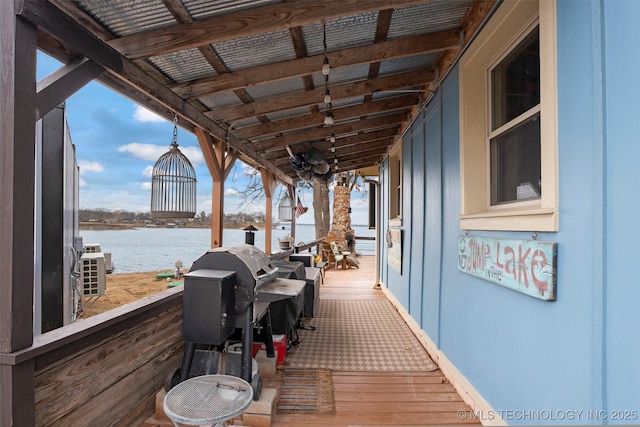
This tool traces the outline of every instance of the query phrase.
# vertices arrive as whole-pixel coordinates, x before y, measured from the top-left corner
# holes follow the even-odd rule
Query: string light
[[[330,104],[332,100],[331,99],[330,93],[328,88],[327,87],[325,91],[324,102],[326,104]]]
[[[323,59],[323,65],[321,71],[323,75],[328,76],[330,73],[330,69],[329,60],[325,53],[324,61]]]
[[[327,50],[326,29],[326,21],[322,20],[323,28],[323,46],[324,56],[323,65],[321,71],[325,78],[325,91],[324,102],[327,106],[327,110],[325,114],[324,124],[331,127],[331,134],[330,141],[332,145],[331,148],[331,153],[334,153],[334,167],[337,172],[338,168],[338,161],[337,156],[335,156],[336,149],[335,145],[336,139],[333,131],[333,127],[335,122],[332,110],[332,101],[329,88],[329,80],[330,68]]]

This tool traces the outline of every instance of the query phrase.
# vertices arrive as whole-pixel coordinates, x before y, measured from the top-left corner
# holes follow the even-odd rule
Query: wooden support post
[[[41,215],[40,225],[42,238],[41,253],[41,325],[36,325],[36,331],[47,332],[58,328],[64,325],[64,309],[67,302],[64,298],[64,198],[65,126],[64,107],[60,106],[50,112],[42,118],[42,146],[40,167],[42,171],[40,182],[41,190],[39,199]]]
[[[271,255],[272,239],[272,231],[273,227],[272,220],[273,213],[272,212],[272,204],[273,206],[272,196],[277,183],[275,176],[265,169],[260,167],[260,171],[266,197],[266,207],[265,230],[265,252],[267,255]]]
[[[287,185],[287,189],[290,200],[292,200],[291,225],[291,235],[294,240],[292,244],[295,248],[296,228],[296,221],[297,201],[297,197],[294,185]]]
[[[17,17],[19,2],[0,0],[0,94],[0,174],[0,258],[0,426],[33,426],[35,422],[34,415],[34,367],[32,362],[12,364],[6,355],[31,345],[33,341],[34,244],[35,125],[36,109],[36,27],[25,20]]]
[[[213,182],[212,189],[211,238],[211,248],[221,247],[223,245],[224,211],[224,183],[230,172],[237,158],[235,152],[229,151],[225,151],[225,142],[212,138],[210,134],[201,128],[196,127],[195,132],[206,162]]]

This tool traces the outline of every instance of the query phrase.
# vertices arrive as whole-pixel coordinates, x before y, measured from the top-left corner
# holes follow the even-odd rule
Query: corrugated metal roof
[[[432,69],[440,56],[440,52],[432,53],[400,58],[383,61],[381,63],[379,73],[380,75],[395,74],[400,72],[404,72],[421,69]]]
[[[391,40],[405,36],[458,28],[462,20],[473,2],[472,0],[435,0],[420,5],[397,8],[393,11],[392,19],[387,38]]]
[[[256,101],[264,100],[273,98],[288,94],[303,92],[304,90],[303,82],[301,78],[295,78],[275,82],[274,83],[258,85],[246,88],[245,91]]]
[[[220,42],[213,45],[214,49],[230,71],[236,71],[242,69],[275,62],[279,62],[296,58],[295,51],[288,30],[281,30]]]
[[[326,33],[327,49],[329,52],[335,50],[371,44],[374,39],[377,23],[377,12],[371,12],[358,15],[348,16],[336,19],[326,20]],[[309,55],[317,55],[323,53],[323,31],[322,22],[309,25],[303,26],[302,29],[306,44],[307,50]]]
[[[119,37],[125,36],[157,28],[168,26],[175,24],[175,19],[167,9],[161,0],[111,0],[105,1],[79,0],[78,3],[80,7],[102,24],[115,35]]]
[[[243,104],[233,92],[225,92],[217,94],[198,98],[198,100],[211,110],[235,106]]]
[[[217,74],[210,64],[203,56],[197,48],[192,48],[150,58],[148,60],[175,82],[182,82],[205,77]]]
[[[200,20],[208,17],[227,14],[270,4],[280,3],[280,0],[182,0],[185,7],[189,12],[194,20]]]
[[[422,4],[396,8],[392,12],[388,31],[384,34],[385,22],[379,22],[380,11],[370,11],[371,3],[364,1],[327,2],[267,0],[75,0],[67,3],[66,12],[76,19],[83,14],[73,12],[73,4],[95,18],[95,24],[79,18],[78,23],[91,31],[101,24],[117,38],[131,36],[110,42],[111,46],[127,54],[121,60],[131,61],[125,71],[146,61],[171,81],[177,83],[190,83],[193,91],[168,86],[168,90],[175,90],[175,96],[157,96],[153,92],[157,86],[156,73],[142,75],[149,70],[145,65],[131,75],[119,75],[120,80],[128,84],[131,91],[139,90],[148,77],[147,93],[137,98],[150,108],[163,113],[169,108],[179,112],[195,126],[218,126],[224,130],[255,125],[251,139],[262,141],[258,155],[278,146],[278,142],[269,143],[277,127],[279,134],[298,133],[306,116],[317,109],[309,106],[299,107],[293,101],[287,109],[287,94],[301,94],[310,89],[309,79],[320,92],[325,86],[325,76],[320,73],[322,61],[310,65],[303,61],[279,66],[295,68],[295,77],[287,77],[261,68],[254,73],[240,72],[261,66],[295,60],[299,56],[321,56],[323,52],[323,22],[325,22],[327,51],[345,55],[344,49],[368,47],[361,52],[372,56],[358,58],[365,63],[331,69],[328,82],[330,92],[337,86],[415,70],[431,71],[435,68],[447,70],[450,65],[441,63],[443,52],[453,49],[456,55],[460,51],[453,41],[443,44],[438,52],[426,54],[414,53],[409,45],[402,48],[406,57],[387,59],[383,49],[376,58],[377,46],[372,46],[379,31],[381,40],[395,40],[410,36],[461,28],[463,20],[476,0],[425,0]],[[371,96],[356,95],[342,100],[332,93],[332,107],[356,106],[374,100],[406,95],[406,89],[424,90],[426,83],[402,87],[403,82],[397,82],[395,91],[376,92]],[[213,42],[216,28],[209,30],[197,24],[181,26],[172,11],[198,21],[217,16],[230,20],[220,38],[232,37],[223,41]],[[276,98],[282,111],[267,113],[258,117],[250,102],[261,102]],[[208,118],[222,116],[220,109],[245,105],[246,117],[235,119],[239,114],[228,114],[228,123],[211,123]],[[205,46],[209,44],[226,70],[217,70],[194,45]],[[306,51],[297,54],[295,48],[297,33],[288,27],[305,23],[299,27]],[[204,114],[182,111],[186,102],[200,102]],[[318,99],[309,99],[310,105],[324,112],[327,108],[322,96],[314,93]],[[262,136],[259,123],[265,120],[281,123],[266,128]],[[469,23],[479,26],[486,15],[473,15]],[[72,46],[63,46],[58,53],[63,57],[74,51]],[[367,123],[360,135],[377,128],[374,121]],[[398,103],[392,101],[371,107],[388,106],[396,112]],[[221,87],[216,81],[226,87],[240,88],[210,95]],[[288,129],[282,120],[296,117],[295,125]],[[399,130],[408,123],[400,118],[393,127]],[[169,37],[159,31],[147,32],[170,27]],[[473,9],[483,14],[491,12],[481,7]],[[143,43],[147,37],[157,37],[153,43]],[[384,116],[385,111],[360,116]],[[451,36],[443,34],[434,41],[446,40]],[[190,100],[190,94],[206,94]],[[387,79],[390,88],[394,86],[393,79]],[[210,76],[211,81],[197,81]],[[90,58],[99,63],[100,58]],[[371,66],[380,62],[379,68]],[[105,31],[97,29],[101,36]]]

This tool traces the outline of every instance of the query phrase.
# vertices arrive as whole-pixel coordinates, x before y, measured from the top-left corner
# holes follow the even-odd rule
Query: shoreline
[[[185,228],[204,229],[208,229],[212,226],[209,224],[205,225],[195,224],[188,224],[179,227],[157,226],[149,227],[142,223],[121,223],[87,222],[79,222],[79,231],[88,230],[126,230],[142,228]],[[225,223],[223,228],[234,229],[243,229],[250,225],[254,226],[260,230],[264,230],[265,228],[264,224],[244,223]]]

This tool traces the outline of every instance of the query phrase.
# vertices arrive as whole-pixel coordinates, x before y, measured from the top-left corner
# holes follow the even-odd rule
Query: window
[[[558,231],[557,208],[557,124],[555,0],[504,2],[462,57],[460,63],[461,210],[460,225],[462,229]]]
[[[541,191],[540,186],[540,76],[539,35],[537,26],[532,32],[494,68],[490,71],[491,121],[488,143],[490,148],[491,198],[491,206],[516,201],[540,198]]]
[[[402,142],[400,142],[393,150],[390,154],[389,159],[389,175],[390,179],[389,186],[390,190],[389,213],[390,225],[401,225],[402,209],[402,175],[403,171],[402,166]]]

